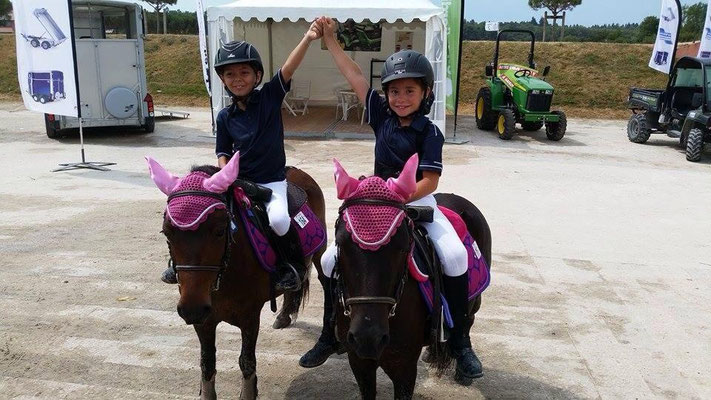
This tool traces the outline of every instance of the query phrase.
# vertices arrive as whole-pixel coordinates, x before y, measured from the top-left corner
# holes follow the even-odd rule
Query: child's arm
[[[354,91],[362,104],[366,104],[366,98],[370,85],[363,74],[360,68],[344,51],[336,39],[335,35],[335,31],[337,27],[337,23],[332,19],[327,17],[322,17],[318,20],[323,29],[323,35],[325,43],[334,60],[335,63]]]
[[[432,193],[437,189],[440,176],[439,173],[432,171],[426,171],[422,171],[423,175],[421,180],[417,182],[416,186],[416,190],[407,202],[412,202],[420,199]]]
[[[302,61],[311,42],[320,38],[322,34],[321,26],[314,21],[302,39],[290,54],[283,66],[281,68],[281,72],[284,82],[289,82]]]

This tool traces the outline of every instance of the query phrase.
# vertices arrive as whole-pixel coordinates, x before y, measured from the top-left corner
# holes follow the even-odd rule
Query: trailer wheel
[[[58,139],[61,135],[61,131],[55,126],[56,122],[54,121],[50,121],[46,113],[44,116],[45,117],[46,133],[48,138],[53,139]]]
[[[155,124],[155,118],[153,117],[146,117],[145,119],[145,123],[142,127],[146,133],[150,133],[154,132]]]
[[[32,99],[36,102],[39,102],[39,99],[37,95],[32,95]]]
[[[51,44],[47,41],[42,41],[41,46],[42,48],[46,50],[50,48],[51,46]]]
[[[551,113],[559,116],[559,122],[546,122],[546,135],[549,140],[553,141],[557,141],[561,140],[564,136],[566,132],[567,128],[567,119],[565,113],[562,111],[554,111]]]
[[[40,46],[40,44],[39,40],[35,39],[32,39],[30,42],[31,46],[36,48]]]
[[[515,135],[516,116],[513,110],[509,109],[504,109],[500,112],[497,124],[497,130],[500,139],[505,140],[509,140]]]
[[[628,139],[635,143],[645,143],[649,138],[651,134],[651,130],[648,128],[648,124],[646,114],[633,114],[628,123],[627,129]]]
[[[686,155],[686,159],[692,162],[696,162],[700,161],[703,150],[704,144],[704,133],[701,129],[695,128],[690,131],[687,138]]]
[[[41,96],[39,97],[39,101],[41,104],[45,104],[47,101],[46,97],[45,96]]]

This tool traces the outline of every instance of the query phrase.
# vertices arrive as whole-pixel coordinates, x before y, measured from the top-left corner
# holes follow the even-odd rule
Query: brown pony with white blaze
[[[452,359],[444,343],[432,338],[429,311],[415,280],[409,278],[408,263],[412,248],[413,222],[407,215],[405,203],[415,190],[418,159],[416,154],[406,164],[398,178],[391,178],[386,182],[377,176],[360,180],[350,177],[340,164],[334,159],[338,199],[345,200],[340,209],[335,233],[338,252],[335,276],[337,280],[336,329],[339,340],[346,345],[350,365],[357,382],[363,399],[376,399],[376,371],[380,366],[393,382],[395,399],[412,399],[417,376],[417,365],[423,346],[429,345],[430,360],[441,374]],[[463,218],[469,232],[477,242],[489,266],[491,261],[491,234],[488,224],[480,211],[464,198],[452,194],[436,195],[438,203],[456,212]],[[388,234],[377,243],[365,243],[358,231],[357,213],[370,224],[385,220]],[[481,303],[481,294],[469,301],[469,330]],[[366,224],[361,224],[363,231],[369,229]]]
[[[162,230],[167,239],[171,260],[177,272],[180,297],[177,306],[178,313],[185,322],[193,326],[199,338],[201,350],[201,376],[200,399],[215,399],[216,354],[215,341],[217,325],[223,321],[240,328],[242,343],[239,364],[243,377],[240,399],[255,399],[258,395],[255,354],[261,311],[265,302],[270,300],[270,275],[261,267],[252,247],[241,218],[232,214],[229,206],[232,184],[238,176],[239,164],[238,152],[223,169],[211,166],[194,167],[190,173],[182,178],[172,175],[153,159],[147,158],[151,177],[159,189],[169,197]],[[325,217],[325,204],[321,189],[307,173],[291,167],[287,172],[287,180],[306,191],[308,204],[323,225]],[[283,327],[291,322],[290,316],[297,313],[308,291],[308,279],[300,291],[285,293],[283,306],[274,324]],[[312,262],[319,263],[323,248],[304,260],[307,267]],[[235,212],[243,205],[235,204]],[[181,212],[189,218],[180,218]]]

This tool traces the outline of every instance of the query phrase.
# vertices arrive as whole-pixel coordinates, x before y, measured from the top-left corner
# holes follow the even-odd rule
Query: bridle
[[[409,275],[406,262],[403,268],[400,280],[394,297],[386,296],[362,296],[348,297],[345,290],[345,286],[339,272],[338,261],[340,253],[340,248],[339,248],[334,269],[331,278],[336,280],[336,288],[335,293],[346,317],[350,317],[351,313],[351,306],[359,304],[383,304],[391,306],[389,313],[389,318],[394,318],[397,306],[400,300]],[[339,208],[335,228],[337,232],[345,211],[349,206],[360,205],[385,206],[396,208],[403,211],[408,222],[408,233],[409,245],[408,247],[411,251],[414,239],[413,236],[414,222],[407,213],[407,209],[405,204],[400,202],[385,200],[360,198],[362,199],[347,199]]]
[[[231,253],[231,245],[234,241],[231,226],[236,226],[232,209],[228,196],[211,192],[198,190],[185,190],[172,193],[168,196],[167,203],[176,198],[180,197],[191,196],[210,197],[218,200],[225,205],[230,223],[226,227],[224,249],[220,265],[193,265],[175,264],[170,243],[168,241],[169,253],[169,257],[168,266],[173,269],[177,277],[180,271],[193,271],[214,272],[218,273],[213,285],[213,291],[219,291],[221,279],[224,272],[230,263]]]

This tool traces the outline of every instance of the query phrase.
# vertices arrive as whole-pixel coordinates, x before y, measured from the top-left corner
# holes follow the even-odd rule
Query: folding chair
[[[292,80],[291,85],[291,89],[285,99],[285,103],[290,112],[295,116],[298,111],[304,116],[308,111],[308,105],[311,93],[311,81],[309,80],[300,81]]]

